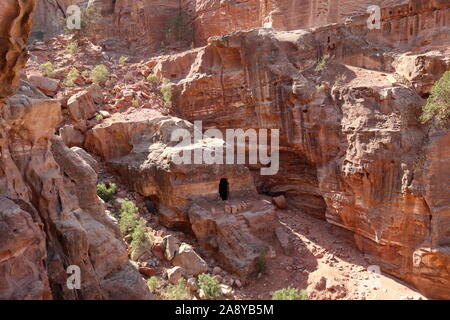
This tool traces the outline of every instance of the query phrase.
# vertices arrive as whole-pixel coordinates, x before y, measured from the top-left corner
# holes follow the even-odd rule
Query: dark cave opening
[[[229,199],[229,184],[227,179],[226,178],[222,178],[220,181],[219,186],[219,193],[222,200],[224,200],[224,201]]]

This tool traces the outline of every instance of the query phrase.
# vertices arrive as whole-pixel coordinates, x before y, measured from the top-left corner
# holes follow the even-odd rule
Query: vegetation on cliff
[[[435,84],[432,89],[431,94],[423,108],[421,117],[420,119],[422,123],[427,123],[431,121],[438,125],[444,125],[448,121],[450,114],[450,71],[447,71]]]

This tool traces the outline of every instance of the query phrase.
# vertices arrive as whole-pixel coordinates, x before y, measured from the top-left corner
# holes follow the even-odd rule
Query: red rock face
[[[338,0],[272,0],[268,1],[254,0],[241,1],[231,0],[182,0],[183,7],[192,17],[196,32],[195,38],[196,44],[204,44],[209,37],[227,34],[235,31],[258,27],[267,27],[279,30],[290,30],[306,28],[334,23],[343,22],[349,17],[366,13],[369,6],[376,5],[383,7],[396,5],[407,2],[407,0],[362,0],[358,1]]]
[[[28,56],[25,47],[26,41],[31,30],[32,16],[35,6],[35,1],[33,0],[19,2],[11,0],[5,0],[0,3],[0,99],[10,96],[15,92],[19,84],[19,71],[25,66]]]
[[[310,31],[298,30],[287,32],[258,29],[210,39],[206,47],[151,61],[156,73],[175,82],[174,110],[182,118],[204,121],[204,127],[231,128],[280,128],[281,146],[280,172],[272,177],[255,176],[260,191],[285,194],[289,203],[304,212],[323,217],[329,222],[353,231],[358,248],[372,256],[373,262],[387,272],[411,282],[430,297],[449,298],[449,238],[450,228],[448,210],[449,130],[428,131],[418,120],[424,100],[419,96],[427,93],[434,78],[427,77],[423,86],[418,83],[419,74],[436,74],[430,70],[438,68],[440,73],[450,69],[448,54],[435,53],[422,46],[422,54],[427,57],[421,68],[409,70],[406,64],[391,62],[404,60],[401,54],[394,54],[388,49],[394,45],[405,52],[418,50],[413,46],[424,43],[448,47],[449,40],[444,27],[450,25],[449,3],[412,1],[408,4],[382,11],[386,17],[380,30],[368,32],[366,26],[367,15],[357,18],[348,26],[327,26]],[[406,69],[412,82],[396,80]],[[318,63],[327,53],[332,59],[321,68]],[[419,29],[412,27],[418,22],[425,27]]]
[[[383,7],[405,4],[408,0],[360,0],[356,2],[347,0],[272,0],[268,1],[256,0],[237,1],[233,0],[175,0],[165,1],[95,0],[88,3],[101,15],[92,34],[101,42],[107,40],[104,45],[109,48],[115,47],[130,50],[136,53],[143,52],[153,52],[170,44],[166,37],[168,28],[172,27],[171,22],[181,13],[186,14],[186,24],[183,28],[186,35],[183,45],[189,45],[193,42],[197,45],[204,45],[209,37],[227,34],[236,31],[259,27],[267,27],[279,30],[290,30],[313,27],[333,23],[342,23],[349,17],[366,13],[369,6],[376,5]],[[84,8],[88,4],[87,0],[61,0],[56,3],[46,0],[42,0],[38,5],[34,27],[35,36],[51,36],[64,31],[61,21],[63,17],[63,13],[69,5],[76,4]],[[193,31],[192,35],[187,33],[188,29]]]
[[[20,71],[28,58],[24,46],[28,38],[35,1],[2,1],[0,5],[0,32],[2,44],[0,54],[0,229],[0,272],[2,276],[0,287],[0,299],[150,299],[150,294],[138,271],[129,262],[126,250],[117,227],[106,214],[102,203],[96,193],[97,176],[93,168],[75,152],[67,148],[59,137],[54,137],[54,132],[61,120],[61,109],[59,101],[49,99],[29,84],[22,82],[18,91]],[[78,291],[67,287],[67,268],[70,264],[78,266],[81,271],[81,287]]]

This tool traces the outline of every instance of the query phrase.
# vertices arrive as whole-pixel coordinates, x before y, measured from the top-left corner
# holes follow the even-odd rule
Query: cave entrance
[[[148,212],[151,214],[156,215],[158,212],[159,201],[158,197],[154,196],[151,196],[144,198],[144,203]]]
[[[220,181],[219,186],[219,192],[220,196],[223,201],[228,200],[229,196],[229,184],[227,179],[226,178],[222,178]]]

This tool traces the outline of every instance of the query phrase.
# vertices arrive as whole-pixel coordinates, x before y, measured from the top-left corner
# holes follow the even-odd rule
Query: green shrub
[[[158,83],[158,79],[156,75],[152,73],[153,74],[149,74],[147,77],[147,81],[148,81],[153,84],[154,84]]]
[[[309,300],[309,298],[308,294],[306,290],[301,290],[290,287],[286,288],[274,292],[272,296],[272,300]]]
[[[163,298],[167,300],[187,300],[191,299],[191,294],[189,289],[184,278],[180,278],[177,284],[175,285],[171,284],[168,286],[163,294]]]
[[[128,58],[124,56],[121,56],[119,59],[119,64],[121,65],[125,65],[125,64],[128,60]]]
[[[80,76],[80,74],[78,70],[74,67],[72,67],[65,79],[63,83],[66,87],[73,87],[75,84],[76,79]]]
[[[202,274],[198,276],[198,281],[200,289],[202,289],[207,299],[217,299],[221,297],[222,293],[219,281],[214,277],[208,274]]]
[[[72,42],[67,45],[66,50],[68,53],[75,54],[78,50],[78,44],[76,42]]]
[[[138,218],[137,213],[138,213],[138,209],[133,202],[127,199],[125,199],[125,200],[121,205],[121,207],[119,211],[119,226],[122,233],[122,234],[126,235],[132,232],[136,226],[138,222]]]
[[[132,237],[131,248],[132,249],[131,256],[134,260],[140,257],[146,250],[150,249],[153,243],[153,239],[151,239],[149,234],[146,229],[144,220],[139,219],[136,224],[132,233]]]
[[[330,56],[329,54],[325,54],[317,63],[316,68],[315,66],[315,71],[320,71],[322,70],[327,66]]]
[[[98,184],[97,187],[97,193],[100,198],[106,202],[108,202],[113,199],[115,192],[116,194],[117,188],[116,184],[112,183],[107,186],[104,184]]]
[[[151,293],[155,293],[158,288],[159,290],[160,284],[160,280],[155,276],[151,276],[147,281],[147,285]]]
[[[139,99],[134,98],[132,101],[132,105],[134,108],[138,108],[140,106],[140,102],[141,103]]]
[[[47,61],[39,66],[42,71],[46,77],[52,78],[54,75],[54,68],[53,64],[49,61]]]
[[[445,125],[449,119],[450,113],[450,71],[447,71],[434,85],[432,89],[429,97],[426,104],[422,107],[422,114],[419,120],[423,123],[427,123],[433,121],[436,125],[441,126]]]
[[[91,73],[91,81],[96,84],[102,86],[105,84],[109,77],[109,72],[105,65],[101,65],[103,64],[95,66]]]
[[[169,79],[163,79],[163,83],[160,90],[163,96],[163,99],[166,107],[171,107],[172,103],[172,86]]]

